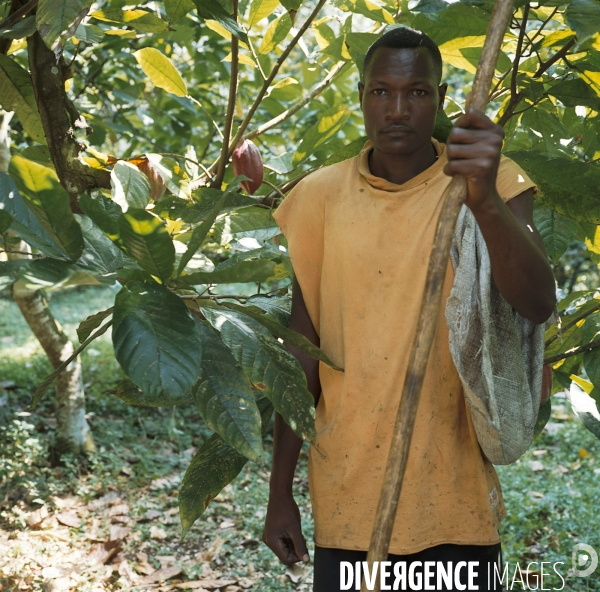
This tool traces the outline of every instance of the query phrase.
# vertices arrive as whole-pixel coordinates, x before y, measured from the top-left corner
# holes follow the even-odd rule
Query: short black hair
[[[404,49],[416,49],[422,47],[428,51],[432,59],[436,75],[441,81],[442,73],[442,59],[441,54],[437,45],[429,36],[418,30],[405,26],[402,26],[391,29],[385,33],[370,46],[367,52],[363,63],[362,76],[364,82],[365,75],[377,49],[381,48]]]

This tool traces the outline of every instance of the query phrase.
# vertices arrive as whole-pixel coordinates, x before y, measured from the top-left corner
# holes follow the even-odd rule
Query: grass
[[[0,300],[0,377],[8,390],[0,391],[0,555],[0,590],[47,590],[50,567],[67,565],[74,552],[90,553],[94,546],[108,539],[111,529],[120,525],[130,529],[115,560],[102,570],[75,568],[65,576],[74,590],[88,591],[129,589],[126,563],[136,572],[146,559],[155,568],[175,563],[184,569],[178,577],[185,581],[207,576],[227,578],[266,592],[310,589],[310,568],[295,584],[270,551],[260,541],[268,493],[268,468],[270,464],[270,438],[265,443],[265,466],[249,463],[235,481],[220,494],[182,542],[177,511],[177,486],[196,448],[211,434],[193,407],[169,409],[134,408],[105,393],[123,376],[113,356],[109,335],[98,340],[82,355],[88,416],[99,452],[84,461],[66,456],[60,466],[50,466],[47,453],[53,438],[52,398],[49,393],[33,414],[26,410],[35,385],[50,371],[49,363],[11,300]],[[505,559],[509,564],[512,578],[516,561],[523,569],[530,562],[562,562],[558,569],[567,581],[566,589],[576,591],[600,591],[599,571],[585,579],[570,575],[572,546],[580,541],[600,550],[600,534],[597,516],[599,504],[600,443],[572,416],[567,400],[556,400],[552,422],[522,459],[512,466],[498,468],[508,513],[501,530]],[[62,326],[74,340],[76,326],[84,317],[113,305],[113,290],[88,288],[54,294],[49,304]],[[306,475],[306,446],[302,455],[295,487],[312,556],[312,527]],[[48,524],[59,540],[45,539],[27,526],[32,512],[43,506],[51,513]],[[90,503],[111,491],[129,508],[124,515],[111,517],[107,509],[94,509]],[[65,503],[75,506],[82,521],[80,526],[62,530],[51,521]],[[545,579],[545,588],[560,587],[560,579]],[[516,580],[513,590],[526,589]],[[242,589],[235,583],[228,592]]]

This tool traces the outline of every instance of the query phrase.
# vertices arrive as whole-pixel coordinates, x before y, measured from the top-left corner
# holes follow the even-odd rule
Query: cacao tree
[[[493,4],[492,0],[464,0],[450,4],[440,0],[338,0],[304,3],[300,0],[171,0],[144,2],[132,8],[117,0],[91,4],[86,0],[15,0],[5,4],[0,30],[0,106],[16,114],[11,121],[13,146],[9,172],[0,177],[1,231],[10,229],[31,246],[34,260],[1,263],[5,278],[55,286],[118,281],[122,286],[112,307],[82,321],[78,333],[81,343],[72,358],[110,328],[116,357],[126,377],[110,393],[132,404],[156,406],[193,405],[215,433],[193,458],[180,488],[180,511],[184,533],[249,460],[261,462],[262,436],[275,409],[303,439],[314,437],[312,399],[299,366],[282,344],[289,343],[332,366],[325,353],[286,328],[292,270],[285,242],[272,218],[272,210],[308,171],[357,155],[365,141],[356,88],[366,49],[386,27],[409,25],[424,31],[440,45],[450,89],[446,109],[437,120],[435,136],[443,141],[461,110],[479,57]],[[544,0],[534,3],[517,0],[490,91],[490,114],[507,130],[504,151],[524,168],[539,186],[535,218],[559,278],[558,321],[548,330],[546,362],[554,367],[554,393],[568,389],[573,408],[590,430],[600,437],[600,296],[596,283],[600,258],[600,125],[600,3],[596,0]],[[70,358],[41,384],[33,397],[36,404]],[[539,430],[551,413],[551,400],[540,411]]]

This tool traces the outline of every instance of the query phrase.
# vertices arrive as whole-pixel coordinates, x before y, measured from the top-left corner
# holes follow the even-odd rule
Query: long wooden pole
[[[415,420],[426,368],[439,314],[443,286],[451,243],[459,211],[467,196],[467,184],[464,176],[454,176],[446,191],[440,215],[437,224],[419,316],[396,420],[380,498],[376,514],[367,560],[372,575],[373,563],[387,560],[388,551],[406,467]],[[484,112],[488,102],[488,95],[503,38],[512,14],[513,0],[496,0],[487,33],[486,39],[475,77],[473,89],[467,100],[467,106]],[[378,576],[373,591],[380,592],[380,581]],[[363,577],[362,592],[367,592],[366,582]]]

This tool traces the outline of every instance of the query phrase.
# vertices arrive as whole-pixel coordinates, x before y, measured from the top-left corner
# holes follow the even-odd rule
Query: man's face
[[[434,128],[437,111],[442,109],[447,85],[439,86],[432,58],[425,48],[404,49],[380,48],[376,51],[365,75],[364,85],[359,83],[360,106],[363,113],[366,132],[378,151],[388,154],[409,154],[429,143]]]

